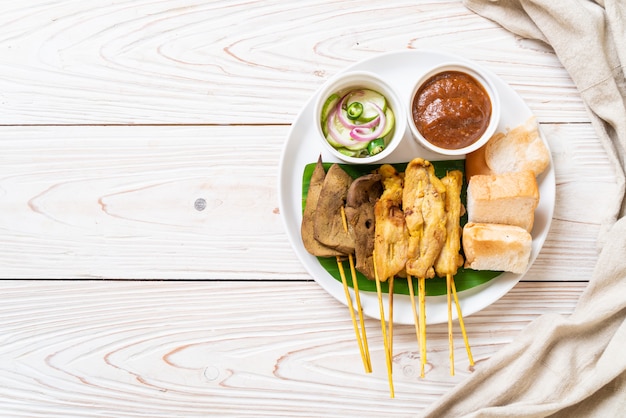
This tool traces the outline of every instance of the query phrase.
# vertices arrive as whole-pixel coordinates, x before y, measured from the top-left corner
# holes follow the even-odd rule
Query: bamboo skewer
[[[366,373],[370,373],[372,370],[364,324],[362,310],[362,306],[361,306],[355,269],[352,254],[348,254],[352,281],[355,291],[355,299],[359,316],[359,321],[361,325],[361,332],[359,329],[354,312],[354,309],[351,296],[350,295],[342,262],[339,256],[337,256],[337,263],[342,281],[345,295],[350,312],[352,322],[360,352]],[[346,232],[348,231],[347,221],[344,208],[341,206],[341,215],[343,227]]]
[[[355,265],[353,260],[351,256],[349,257],[351,273],[352,280],[355,296],[355,301],[357,306],[357,310],[359,317],[359,321],[361,328],[361,333],[363,346],[365,357],[367,363],[366,372],[372,372],[371,360],[369,350],[364,319],[363,315],[363,311],[360,298],[360,294],[358,285],[358,281],[356,277]]]
[[[407,279],[409,290],[410,299],[411,303],[414,322],[416,334],[416,339],[418,343],[418,347],[422,348],[421,347],[421,340],[417,305],[415,299],[415,294],[413,286],[412,276],[407,274]]]
[[[389,300],[388,331],[388,337],[389,341],[388,346],[390,358],[393,358],[393,305],[394,283],[394,278],[393,276],[388,279],[389,287],[388,294]]]
[[[362,359],[366,373],[371,371],[367,361],[362,340],[356,320],[354,309],[348,288],[347,281],[343,267],[343,264],[339,256],[337,256],[337,266],[338,266],[348,306],[356,337]]]
[[[449,354],[450,366],[450,375],[454,376],[455,373],[454,368],[454,344],[452,322],[452,304],[451,285],[453,278],[451,274],[447,274],[446,277],[447,299],[448,325]]]
[[[451,282],[451,288],[457,310],[457,312],[459,323],[461,329],[464,342],[468,356],[470,366],[474,366],[474,362],[466,332],[463,319],[462,314],[461,308],[459,303],[455,284],[453,279]]]
[[[446,209],[446,228],[448,233],[446,237],[446,243],[440,259],[436,267],[437,274],[442,278],[445,274],[446,280],[447,310],[448,322],[449,359],[450,363],[450,375],[454,376],[455,372],[454,357],[454,343],[452,309],[452,295],[454,298],[460,323],[462,324],[462,317],[456,294],[456,290],[454,282],[454,276],[462,263],[462,258],[459,254],[461,245],[460,228],[460,221],[462,206],[460,197],[463,179],[463,174],[457,170],[447,172],[442,181],[446,189],[445,201]],[[465,346],[469,349],[469,344]]]
[[[374,263],[374,272],[379,306],[381,327],[385,353],[387,370],[389,387],[390,391],[390,397],[393,398],[395,397],[392,374],[392,363],[390,355],[389,346],[389,342],[387,336],[387,327],[385,321],[384,306],[382,298],[381,282],[376,269],[376,263]]]
[[[426,345],[425,322],[425,279],[418,278],[418,303],[416,306],[412,276],[407,274],[407,279],[415,327],[419,350],[420,350],[420,377],[424,377],[424,369],[426,361]]]
[[[426,326],[425,303],[425,278],[418,278],[419,304],[419,318],[420,340],[420,354],[421,360],[420,377],[424,377],[424,370],[426,362]]]

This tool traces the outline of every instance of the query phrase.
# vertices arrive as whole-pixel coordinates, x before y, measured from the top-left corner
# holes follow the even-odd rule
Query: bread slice
[[[535,118],[529,118],[525,123],[505,133],[500,133],[493,136],[485,146],[485,161],[490,170],[494,173],[498,174],[500,173],[530,170],[537,176],[545,170],[550,163],[550,154],[539,134],[538,125]]]
[[[498,224],[476,223],[468,222],[463,229],[462,242],[466,260],[464,267],[477,270],[507,271],[519,274],[524,273],[528,267],[531,251],[532,236],[522,228],[515,226]]]
[[[471,222],[504,224],[517,226],[531,232],[534,221],[534,213],[539,201],[539,192],[537,182],[533,171],[523,171],[492,175],[475,175],[470,179],[467,190],[467,204],[468,220]]]

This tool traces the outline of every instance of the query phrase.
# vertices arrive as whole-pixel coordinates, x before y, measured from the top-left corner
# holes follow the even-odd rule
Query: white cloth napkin
[[[429,417],[626,417],[626,209],[624,196],[626,165],[626,82],[624,74],[626,59],[626,2],[613,0],[584,1],[526,0],[465,0],[465,5],[475,12],[498,23],[519,36],[540,40],[551,46],[575,83],[590,113],[593,124],[611,159],[620,190],[609,213],[599,240],[602,248],[594,273],[573,314],[569,316],[545,315],[536,319],[509,345],[494,355],[466,380],[424,412]]]

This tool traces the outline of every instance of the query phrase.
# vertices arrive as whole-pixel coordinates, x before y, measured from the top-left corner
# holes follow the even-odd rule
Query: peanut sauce
[[[478,140],[488,127],[492,109],[489,97],[482,85],[471,76],[465,73],[457,71],[444,71],[429,78],[418,90],[413,100],[412,111],[412,117],[419,132],[431,143],[441,148],[450,149],[457,149],[466,147]]]

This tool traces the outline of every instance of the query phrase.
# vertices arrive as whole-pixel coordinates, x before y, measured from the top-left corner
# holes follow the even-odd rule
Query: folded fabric
[[[626,164],[626,83],[623,72],[626,61],[626,8],[615,0],[558,2],[551,0],[465,0],[466,6],[477,13],[495,21],[519,36],[540,40],[551,46],[576,85],[589,111],[591,119],[614,167],[620,192],[609,210],[600,239],[602,250],[592,277],[571,316],[545,315],[536,319],[509,345],[493,356],[465,381],[424,412],[427,417],[611,417],[626,416],[626,320],[626,206],[624,196]]]

